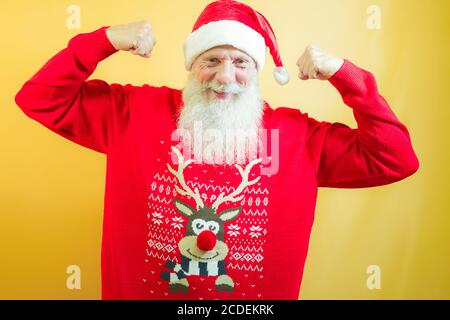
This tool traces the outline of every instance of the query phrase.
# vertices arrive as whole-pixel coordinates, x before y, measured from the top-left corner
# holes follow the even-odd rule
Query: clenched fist
[[[113,26],[106,29],[106,33],[108,38],[116,50],[128,51],[134,54],[147,58],[149,58],[156,43],[156,39],[152,31],[152,28],[149,22],[144,20],[145,21],[141,21]]]
[[[299,68],[299,78],[302,80],[314,79],[327,80],[332,76],[340,69],[344,62],[344,60],[333,55],[327,53],[323,51],[319,48],[313,45],[309,45],[305,50],[301,57],[297,60],[297,65]]]

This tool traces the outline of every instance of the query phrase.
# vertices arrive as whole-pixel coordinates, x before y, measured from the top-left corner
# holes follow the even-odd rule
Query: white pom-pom
[[[278,84],[283,85],[287,84],[289,81],[289,75],[287,71],[284,67],[276,67],[273,73],[274,77]]]

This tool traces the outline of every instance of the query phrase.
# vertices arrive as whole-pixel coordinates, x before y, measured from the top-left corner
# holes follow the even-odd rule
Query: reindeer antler
[[[220,193],[220,194],[214,203],[213,202],[212,208],[217,209],[220,204],[226,201],[230,201],[235,202],[239,201],[245,196],[243,195],[236,197],[238,195],[246,188],[244,187],[250,186],[258,182],[261,177],[257,177],[256,179],[249,181],[248,180],[249,173],[253,166],[262,161],[262,158],[260,158],[252,161],[246,166],[245,170],[240,166],[236,164],[235,165],[242,177],[242,182],[233,192],[226,196],[224,196],[224,192]]]
[[[177,178],[180,185],[183,189],[180,188],[176,185],[175,187],[178,193],[182,195],[188,195],[194,198],[197,206],[197,211],[200,207],[204,207],[204,205],[199,192],[198,188],[195,188],[194,191],[187,185],[184,178],[183,171],[189,164],[193,162],[192,159],[185,161],[184,160],[183,156],[179,150],[174,146],[172,146],[172,151],[177,155],[178,161],[178,169],[176,172],[168,163],[167,166],[169,171]]]

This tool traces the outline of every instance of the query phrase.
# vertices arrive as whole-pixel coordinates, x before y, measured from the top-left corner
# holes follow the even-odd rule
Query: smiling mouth
[[[212,91],[216,97],[221,98],[219,99],[224,99],[230,96],[232,94],[228,92],[220,92],[213,90]]]
[[[216,251],[216,255],[212,257],[207,258],[203,258],[195,255],[189,250],[191,249],[187,249],[187,252],[194,257],[198,259],[205,260],[210,260],[216,258],[219,254],[220,253]]]

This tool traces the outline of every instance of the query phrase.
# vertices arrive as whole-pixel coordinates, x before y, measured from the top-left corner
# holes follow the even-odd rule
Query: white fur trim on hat
[[[230,45],[243,51],[254,59],[257,65],[257,70],[260,71],[263,69],[265,61],[266,47],[264,38],[255,30],[240,22],[232,20],[221,20],[211,22],[203,25],[188,36],[185,41],[183,47],[185,59],[185,68],[189,71],[195,58],[204,52],[214,47],[222,45]]]

